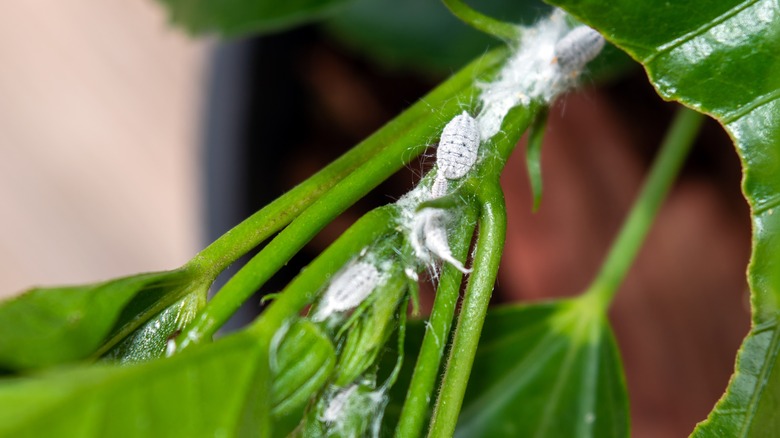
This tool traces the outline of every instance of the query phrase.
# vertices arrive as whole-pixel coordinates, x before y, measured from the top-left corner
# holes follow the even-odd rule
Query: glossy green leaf
[[[582,301],[564,301],[556,303],[525,306],[506,307],[492,311],[486,321],[456,433],[457,437],[494,436],[579,437],[628,437],[628,401],[618,351],[606,318]]]
[[[151,317],[195,288],[197,275],[185,270],[141,274],[90,285],[49,288],[36,288],[10,300],[0,303],[0,369],[12,371],[40,368],[86,358],[98,353],[102,345],[112,345],[129,334]]]
[[[351,0],[287,0],[283,1],[267,0],[158,0],[168,8],[173,22],[182,26],[194,33],[217,32],[226,36],[234,36],[252,33],[264,33],[276,31],[319,18],[329,13],[337,6]]]
[[[125,366],[95,365],[60,370],[33,377],[0,380],[0,436],[9,437],[169,437],[268,436],[261,419],[268,418],[269,406],[258,406],[259,395],[269,387],[267,346],[263,346],[252,333],[242,332],[209,344],[199,345],[173,357]]]
[[[610,40],[644,65],[652,82],[662,97],[682,102],[719,120],[732,137],[743,164],[743,190],[750,205],[753,225],[753,251],[748,273],[753,313],[753,327],[739,352],[735,373],[726,393],[705,422],[698,426],[694,435],[711,437],[734,436],[764,436],[780,429],[777,410],[780,403],[780,294],[780,214],[774,214],[780,203],[780,66],[780,6],[776,0],[715,0],[704,2],[659,2],[651,0],[617,0],[606,9],[600,0],[553,0],[554,4],[560,5],[582,20],[600,30]]]

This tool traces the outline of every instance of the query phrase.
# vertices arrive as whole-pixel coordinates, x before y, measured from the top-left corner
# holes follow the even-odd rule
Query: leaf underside
[[[506,307],[492,311],[486,322],[456,433],[456,437],[489,436],[581,437],[628,437],[628,402],[619,354],[607,321],[603,316],[592,314],[593,310],[569,301],[555,303]]]
[[[105,341],[123,328],[136,327],[152,316],[147,313],[165,299],[172,303],[189,292],[197,276],[185,270],[141,274],[89,285],[46,288],[36,288],[0,304],[0,368],[10,372],[42,368],[87,358],[96,352]]]

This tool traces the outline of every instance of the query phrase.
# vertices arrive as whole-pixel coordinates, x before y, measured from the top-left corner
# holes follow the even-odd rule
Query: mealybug
[[[556,43],[554,50],[556,60],[561,70],[568,73],[579,73],[585,65],[599,54],[605,43],[604,38],[595,30],[587,26],[578,26],[572,30]]]
[[[316,311],[312,318],[315,322],[324,320],[334,313],[347,311],[358,306],[379,284],[382,280],[382,275],[374,265],[363,261],[353,261],[340,270],[331,281],[329,286],[317,306]]]
[[[478,125],[476,120],[465,111],[460,115],[454,117],[443,129],[437,151],[437,164],[439,173],[449,180],[458,179],[466,175],[476,161],[480,138]]]
[[[449,263],[459,270],[464,273],[469,273],[472,271],[464,267],[462,263],[453,256],[449,245],[446,225],[447,219],[445,210],[437,209],[424,209],[416,214],[415,221],[412,231],[412,245],[416,253],[419,258],[426,261],[430,260],[428,255],[433,255],[445,262]]]
[[[434,199],[442,197],[447,194],[448,186],[448,181],[444,176],[437,175],[432,185],[431,190],[431,198]]]

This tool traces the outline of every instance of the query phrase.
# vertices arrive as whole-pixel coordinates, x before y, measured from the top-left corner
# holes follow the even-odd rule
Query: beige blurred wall
[[[141,271],[167,269],[182,264],[199,249],[200,221],[197,139],[202,98],[205,43],[195,41],[167,25],[166,12],[151,0],[128,0],[117,2],[98,0],[71,0],[67,2],[29,0],[6,5],[0,15],[0,298],[32,285],[88,282]]]

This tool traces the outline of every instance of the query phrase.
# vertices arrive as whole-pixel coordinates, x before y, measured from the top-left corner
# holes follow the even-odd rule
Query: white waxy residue
[[[558,95],[575,85],[577,77],[584,68],[585,64],[597,56],[604,44],[603,38],[594,30],[585,26],[580,26],[571,31],[561,10],[556,10],[549,18],[541,21],[534,26],[523,29],[521,43],[502,69],[495,81],[482,86],[483,90],[480,96],[483,109],[477,117],[482,139],[487,140],[500,131],[504,117],[514,106],[527,105],[532,101],[541,101],[548,104]]]
[[[335,275],[320,301],[312,318],[315,322],[324,320],[336,312],[343,312],[353,309],[369,296],[382,280],[382,274],[373,264],[363,261],[352,261]]]
[[[445,262],[452,264],[457,269],[464,273],[468,273],[472,271],[464,267],[463,264],[454,257],[448,243],[447,222],[447,210],[428,208],[417,212],[414,223],[412,227],[412,236],[411,243],[417,257],[422,260],[427,262],[431,261],[430,255],[433,255]]]

